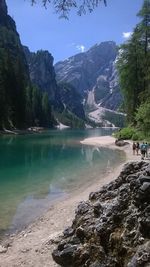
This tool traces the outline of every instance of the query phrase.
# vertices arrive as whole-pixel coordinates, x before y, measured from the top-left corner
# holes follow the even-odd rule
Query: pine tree
[[[140,35],[140,40],[143,51],[143,72],[144,74],[143,87],[145,95],[146,96],[144,100],[147,99],[147,94],[149,94],[150,96],[150,0],[144,0],[144,3],[142,8],[138,14],[138,16],[141,20],[142,21],[138,24]]]
[[[132,36],[128,42],[121,46],[120,55],[118,62],[118,67],[120,78],[120,83],[121,87],[124,97],[125,105],[127,114],[128,122],[133,123],[135,122],[135,114],[140,105],[147,97],[149,93],[150,87],[150,28],[150,0],[145,0],[142,8],[138,15],[141,19],[141,22],[137,25],[133,32]]]
[[[44,94],[43,92],[42,99],[42,111],[43,115],[42,122],[44,127],[48,127],[48,129],[51,125],[52,127],[52,120],[51,109],[50,102],[48,96],[49,95],[45,92]]]

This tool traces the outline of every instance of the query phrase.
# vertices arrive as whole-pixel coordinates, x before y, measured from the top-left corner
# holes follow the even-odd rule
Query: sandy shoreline
[[[72,220],[74,216],[75,209],[79,202],[83,200],[87,200],[90,192],[98,190],[101,186],[111,181],[117,177],[121,170],[123,163],[114,170],[114,171],[91,186],[78,191],[66,198],[53,204],[48,211],[41,217],[23,231],[11,237],[4,243],[6,250],[1,253],[1,246],[0,249],[0,267],[18,267],[22,266],[31,267],[53,267],[58,266],[53,261],[51,257],[51,252],[55,246],[53,243],[53,239],[57,238],[67,226],[71,225]],[[132,160],[137,160],[140,158],[132,155],[131,144],[121,148],[116,147],[114,143],[115,138],[108,136],[99,137],[89,138],[80,143],[97,146],[106,146],[112,149],[118,149],[123,150],[126,154],[126,162]]]

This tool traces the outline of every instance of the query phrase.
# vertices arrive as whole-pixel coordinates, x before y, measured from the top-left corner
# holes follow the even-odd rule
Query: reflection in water
[[[86,153],[81,152],[84,154],[85,154],[86,161],[92,166],[93,164],[94,152],[98,152],[99,155],[100,151],[100,148],[98,147],[93,147],[89,146],[91,147],[86,147],[86,148],[85,150],[85,145],[83,151]]]
[[[96,134],[101,136],[102,132],[97,130],[69,131],[51,131],[47,133],[39,135],[19,136],[7,137],[5,136],[0,138],[0,148],[2,152],[0,155],[0,230],[7,229],[10,225],[13,217],[11,228],[17,228],[22,225],[33,219],[31,209],[34,210],[34,218],[41,213],[41,211],[48,207],[52,200],[53,199],[62,196],[64,193],[77,188],[85,183],[93,182],[100,174],[116,165],[121,159],[121,151],[115,152],[108,149],[93,147],[89,147],[80,145],[79,140]]]

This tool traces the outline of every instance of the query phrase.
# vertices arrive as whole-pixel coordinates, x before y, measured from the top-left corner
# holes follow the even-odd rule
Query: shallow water
[[[107,129],[89,129],[87,130],[64,130],[62,131],[54,130],[40,134],[20,136],[6,136],[0,137],[0,223],[0,233],[9,229],[11,232],[22,228],[39,216],[47,209],[48,209],[53,200],[60,198],[74,190],[82,187],[85,183],[89,184],[93,182],[104,175],[104,173],[111,171],[117,164],[124,161],[124,154],[120,151],[114,151],[107,148],[101,148],[82,145],[78,142],[84,138],[96,136],[107,135],[112,134],[112,130]]]

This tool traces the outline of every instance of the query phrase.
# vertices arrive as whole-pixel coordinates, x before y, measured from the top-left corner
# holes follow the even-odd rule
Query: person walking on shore
[[[140,148],[140,145],[138,141],[136,144],[136,150],[137,156]]]
[[[146,152],[146,145],[143,141],[143,145],[142,143],[140,147],[141,153],[141,159],[144,160]]]
[[[149,147],[146,141],[145,146],[145,153],[147,159],[148,157],[148,147]]]
[[[135,155],[136,147],[136,145],[134,141],[133,143],[132,148],[133,151],[133,155]]]

